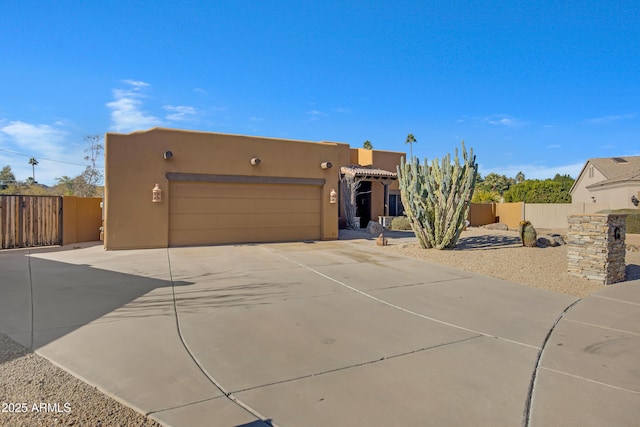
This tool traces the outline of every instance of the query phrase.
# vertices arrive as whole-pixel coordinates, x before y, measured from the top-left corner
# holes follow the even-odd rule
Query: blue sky
[[[567,173],[576,177],[587,158],[640,154],[640,1],[403,1],[290,1],[286,0],[220,1],[60,1],[3,0],[0,4],[0,167],[9,163],[19,180],[30,176],[29,156],[37,157],[36,180],[51,185],[61,175],[75,176],[83,170],[83,135],[110,132],[126,132],[158,126],[304,140],[345,142],[357,147],[369,139],[377,150],[409,151],[404,143],[407,133],[415,134],[414,155],[431,159],[453,151],[463,139],[475,151],[482,175],[492,172],[513,176],[522,169],[527,178],[545,178]]]

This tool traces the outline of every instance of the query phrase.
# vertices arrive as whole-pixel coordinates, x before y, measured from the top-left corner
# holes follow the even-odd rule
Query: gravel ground
[[[90,426],[94,427],[119,426],[160,426],[156,422],[110,398],[34,353],[10,339],[5,334],[0,334],[0,406],[0,426],[20,427],[47,426]]]
[[[156,422],[108,397],[95,388],[86,384],[0,333],[0,426],[20,427],[25,426],[160,426]],[[425,260],[560,293],[581,297],[586,296],[603,287],[588,280],[569,276],[566,272],[566,246],[551,248],[526,248],[521,246],[516,232],[470,228],[462,234],[457,249],[442,251],[421,249],[411,233],[392,232],[387,233],[390,245],[381,249]],[[636,251],[626,251],[627,280],[640,279],[640,235],[628,235],[627,246]],[[340,238],[371,245],[376,243],[367,232],[340,230]],[[27,410],[17,413],[16,408]]]
[[[472,227],[463,232],[456,248],[449,250],[422,249],[412,233],[394,232],[385,232],[390,244],[381,249],[473,272],[559,293],[580,297],[584,297],[604,287],[590,280],[567,275],[567,246],[540,248],[531,248],[523,247],[516,231],[501,231]],[[627,249],[625,261],[627,266],[627,280],[640,280],[640,235],[627,235]],[[372,245],[376,243],[366,231],[356,231],[340,230],[340,238]],[[553,232],[563,235],[564,230],[539,230],[538,235]]]

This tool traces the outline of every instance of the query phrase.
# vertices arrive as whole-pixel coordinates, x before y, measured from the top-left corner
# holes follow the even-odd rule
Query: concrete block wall
[[[586,278],[606,285],[616,283],[625,280],[625,258],[626,214],[578,214],[568,216],[567,247],[568,275]]]

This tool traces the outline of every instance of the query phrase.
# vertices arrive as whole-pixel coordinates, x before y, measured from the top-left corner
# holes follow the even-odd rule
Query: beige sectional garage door
[[[169,245],[174,246],[258,242],[314,240],[321,239],[321,187],[313,185],[287,184],[223,183],[195,182],[171,182],[170,190]]]

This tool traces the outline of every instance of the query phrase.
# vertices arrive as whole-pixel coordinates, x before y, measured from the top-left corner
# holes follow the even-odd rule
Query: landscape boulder
[[[380,233],[380,234],[376,240],[376,245],[379,246],[386,246],[388,245],[388,241],[387,238],[384,237],[383,233]]]
[[[537,240],[537,246],[542,248],[549,247],[555,247],[560,246],[566,244],[564,240],[561,235],[557,234],[551,234],[547,235],[541,235]]]
[[[509,229],[507,224],[503,223],[495,223],[491,224],[487,224],[482,226],[484,228],[492,230],[501,230],[506,231]]]
[[[382,234],[384,230],[382,225],[377,222],[373,221],[369,221],[366,230],[369,234],[376,235]]]

